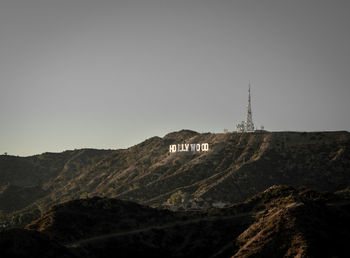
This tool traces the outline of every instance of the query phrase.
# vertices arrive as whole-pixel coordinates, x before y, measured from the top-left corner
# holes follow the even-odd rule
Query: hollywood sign
[[[169,151],[170,153],[181,152],[187,152],[191,151],[192,152],[209,151],[209,144],[207,143],[199,143],[195,144],[175,144],[169,145]]]

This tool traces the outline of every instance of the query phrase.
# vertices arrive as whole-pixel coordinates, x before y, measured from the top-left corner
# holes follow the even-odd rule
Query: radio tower
[[[250,83],[249,81],[248,96],[248,101],[247,112],[247,116],[245,128],[247,132],[253,132],[254,130],[254,126],[252,118],[251,101],[250,87]]]

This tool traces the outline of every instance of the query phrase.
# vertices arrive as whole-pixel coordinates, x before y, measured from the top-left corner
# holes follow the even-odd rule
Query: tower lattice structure
[[[249,82],[248,95],[248,99],[247,112],[247,116],[245,124],[245,131],[250,132],[254,131],[254,124],[252,118],[251,100],[251,93],[250,88],[250,84]]]

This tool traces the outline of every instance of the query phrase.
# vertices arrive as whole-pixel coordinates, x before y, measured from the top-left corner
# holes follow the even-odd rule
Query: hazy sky
[[[326,130],[350,130],[350,84],[350,1],[292,0],[287,1],[211,0],[124,0],[0,0],[0,153],[8,152],[13,155],[30,155],[45,152],[87,147],[117,149],[131,146],[153,136],[163,136],[167,133],[182,129],[190,129],[202,132],[222,132],[224,128],[233,130],[237,122],[245,119],[246,113],[248,83],[251,82],[253,119],[256,125],[272,131],[283,130],[313,131]]]

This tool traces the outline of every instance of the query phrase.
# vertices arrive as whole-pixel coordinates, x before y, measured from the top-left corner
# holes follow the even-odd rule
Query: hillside
[[[171,195],[180,191],[185,194],[190,201],[189,206],[197,200],[209,204],[217,202],[231,203],[244,200],[273,185],[283,184],[296,187],[303,186],[320,191],[337,191],[350,187],[350,132],[267,132],[212,134],[183,130],[178,132],[170,133],[163,137],[153,137],[128,149],[110,150],[98,150],[88,149],[68,151],[61,153],[49,153],[28,157],[0,156],[0,210],[8,212],[24,209],[39,209],[42,213],[51,205],[76,198],[99,196],[123,199],[154,206],[163,205]],[[185,152],[169,153],[169,145],[180,143],[209,143],[209,152]],[[21,200],[15,202],[8,200]]]
[[[0,246],[5,258],[21,253],[21,257],[27,257],[36,252],[35,247],[41,249],[41,256],[50,257],[85,257],[90,258],[118,256],[120,257],[258,257],[348,257],[349,250],[348,243],[350,228],[350,199],[342,195],[327,193],[320,193],[303,188],[298,190],[284,186],[274,186],[243,202],[234,204],[222,209],[214,208],[201,211],[191,211],[173,212],[146,207],[132,202],[97,197],[71,201],[51,207],[42,217],[32,222],[22,230],[10,230],[0,233]],[[5,244],[11,239],[17,243],[14,245]]]
[[[34,257],[57,258],[76,258],[78,257],[69,251],[69,250],[59,243],[36,231],[32,231],[21,229],[12,229],[4,232],[0,232],[0,254],[2,258],[20,258],[27,257],[29,258]]]

